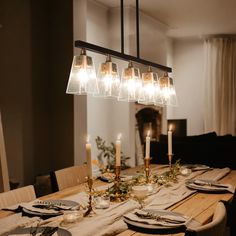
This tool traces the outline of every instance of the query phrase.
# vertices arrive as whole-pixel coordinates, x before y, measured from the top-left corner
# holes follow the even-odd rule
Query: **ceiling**
[[[154,18],[165,25],[168,30],[167,32],[169,36],[174,37],[202,37],[206,35],[217,34],[236,34],[236,0],[139,0],[140,4],[140,10],[146,14]],[[95,0],[98,2],[106,6],[111,7],[117,7],[121,4],[119,0]],[[135,0],[124,0],[125,5],[135,6]]]

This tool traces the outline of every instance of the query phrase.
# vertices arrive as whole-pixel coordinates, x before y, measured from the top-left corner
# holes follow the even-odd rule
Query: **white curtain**
[[[205,78],[205,109],[204,124],[205,132],[216,131],[218,135],[231,134],[236,136],[236,42],[234,38],[210,38],[205,40],[204,44],[205,56],[205,68],[204,72]]]

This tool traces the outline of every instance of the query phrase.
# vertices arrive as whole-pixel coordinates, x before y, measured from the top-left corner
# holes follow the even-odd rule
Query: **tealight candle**
[[[95,196],[94,199],[95,204],[95,208],[100,209],[104,209],[109,208],[110,204],[110,197],[108,196]]]
[[[81,219],[82,219],[82,213],[78,211],[65,211],[64,215],[63,216],[63,223],[67,224],[72,223],[74,223]]]

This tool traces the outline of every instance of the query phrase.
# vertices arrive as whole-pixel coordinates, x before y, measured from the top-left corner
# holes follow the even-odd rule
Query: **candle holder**
[[[88,216],[90,217],[94,215],[96,213],[93,211],[92,204],[92,194],[93,184],[93,180],[90,176],[89,178],[88,176],[87,181],[89,189],[89,202],[87,211],[84,213],[84,217]]]
[[[144,160],[144,164],[146,179],[146,183],[149,183],[150,169],[150,158],[145,157]]]
[[[172,170],[172,160],[173,154],[168,154],[169,166],[171,172]]]
[[[120,184],[120,178],[121,166],[116,166],[115,169],[115,184],[114,182],[115,191],[114,189],[115,200],[120,201],[121,201],[121,197]]]

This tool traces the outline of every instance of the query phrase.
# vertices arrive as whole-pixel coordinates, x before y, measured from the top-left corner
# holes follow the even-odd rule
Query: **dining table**
[[[196,221],[200,225],[204,225],[211,221],[215,209],[218,202],[221,200],[228,202],[232,201],[233,197],[233,192],[224,191],[218,192],[206,192],[189,189],[184,185],[187,178],[194,178],[211,173],[212,169],[207,170],[192,172],[193,175],[183,176],[185,175],[180,175],[180,180],[170,184],[170,186],[158,186],[158,190],[157,193],[150,197],[150,201],[145,203],[153,207],[165,199],[167,195],[162,195],[168,190],[169,197],[174,199],[176,193],[176,200],[163,206],[163,209],[190,217]],[[73,227],[67,230],[71,232],[72,236],[77,235],[105,235],[134,236],[139,236],[150,235],[150,233],[146,233],[144,229],[140,231],[134,227],[130,227],[124,223],[122,213],[115,218],[119,218],[119,223],[122,227],[115,226],[111,225],[108,219],[104,220],[103,216],[102,210],[99,210],[97,221],[92,221],[93,216],[87,219],[88,223],[81,221],[77,223],[77,227],[73,232]],[[88,193],[88,185],[85,183],[65,189],[39,198],[42,201],[46,200],[65,199],[74,199],[73,196],[79,196],[77,194]],[[220,171],[216,170],[216,175],[218,175],[218,183],[228,184],[235,188],[236,186],[236,170],[227,171],[221,175],[219,175]],[[150,166],[151,170],[151,173],[162,173],[169,166],[156,164]],[[143,171],[143,166],[137,166],[139,167],[130,168],[121,172],[126,175],[133,175]],[[74,233],[79,229],[83,230],[83,232],[92,228],[99,224],[99,219],[102,219],[101,228],[97,227],[97,231],[90,231],[97,233],[89,234],[91,233],[80,234]],[[12,211],[0,210],[0,228],[1,226],[1,221],[16,214]],[[99,179],[95,179],[93,186],[95,188],[102,188],[109,184]],[[123,212],[127,214],[128,210],[132,211],[139,206],[137,201],[132,201],[133,206]],[[164,235],[174,235],[179,236],[184,235],[184,232],[168,232]],[[125,207],[126,202],[118,202],[117,209]],[[111,230],[111,235],[105,229],[110,227],[112,229],[115,227],[119,230]],[[181,190],[181,197],[178,196],[178,185]],[[104,215],[107,214],[108,218],[109,218],[109,209],[106,209]],[[152,235],[159,235],[158,231]],[[113,209],[114,211],[115,205]],[[1,229],[0,234],[1,236]]]

